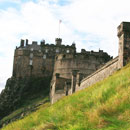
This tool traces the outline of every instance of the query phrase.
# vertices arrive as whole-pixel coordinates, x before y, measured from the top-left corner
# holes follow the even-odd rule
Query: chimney
[[[44,38],[41,42],[41,45],[45,45],[45,41]]]
[[[28,39],[26,39],[26,47],[28,44]]]
[[[22,39],[21,38],[20,47],[24,47],[24,40]]]

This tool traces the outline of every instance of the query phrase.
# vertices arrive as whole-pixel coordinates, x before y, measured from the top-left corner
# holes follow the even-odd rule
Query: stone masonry
[[[119,48],[119,52],[117,57],[113,59],[109,60],[111,59],[107,58],[106,62],[101,62],[101,59],[106,59],[104,58],[108,56],[107,55],[103,57],[104,53],[102,53],[103,55],[101,56],[101,52],[99,51],[97,54],[99,55],[95,55],[95,52],[80,54],[72,55],[68,55],[62,56],[64,55],[58,55],[55,61],[53,76],[56,78],[52,78],[50,95],[52,104],[58,100],[62,97],[68,95],[70,95],[75,92],[83,89],[92,85],[93,84],[106,78],[112,74],[117,70],[121,68],[129,62],[130,62],[130,22],[122,22],[118,27]],[[61,80],[62,86],[59,90],[59,84],[58,86],[57,82],[60,82],[60,77],[62,77],[66,78],[66,80],[62,81]],[[54,76],[58,73],[60,75],[58,78]],[[68,89],[66,85],[67,83],[69,84],[68,87]],[[69,79],[72,81],[67,81],[67,79]],[[68,64],[68,68],[67,66]],[[58,91],[57,89],[58,87]]]
[[[55,40],[55,44],[49,44],[45,43],[45,39],[41,41],[40,45],[35,41],[32,42],[32,44],[29,44],[27,39],[25,40],[21,40],[20,45],[19,47],[16,47],[14,55],[13,73],[13,77],[20,78],[33,76],[38,77],[50,77],[51,75],[52,79],[50,85],[50,95],[51,103],[53,103],[60,99],[61,97],[72,94],[73,93],[91,85],[107,77],[120,68],[127,64],[130,60],[130,23],[128,22],[122,22],[118,27],[119,48],[119,52],[118,57],[117,57],[113,59],[105,52],[104,53],[102,49],[97,52],[91,51],[87,51],[83,48],[80,53],[76,52],[75,42],[71,44],[73,45],[63,45],[62,43],[62,39],[60,38],[56,38]]]

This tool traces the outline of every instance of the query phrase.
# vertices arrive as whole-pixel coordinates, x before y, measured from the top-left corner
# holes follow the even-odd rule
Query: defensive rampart
[[[76,87],[76,91],[78,91],[92,85],[92,84],[96,84],[95,83],[104,79],[111,75],[117,70],[118,70],[118,57],[115,58],[107,63],[102,67],[95,72],[89,76],[83,79],[80,83],[80,85],[77,84]]]

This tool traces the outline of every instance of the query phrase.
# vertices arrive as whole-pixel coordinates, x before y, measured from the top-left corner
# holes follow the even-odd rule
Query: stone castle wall
[[[118,71],[118,60],[119,62],[118,58],[120,57],[117,57],[113,59],[104,65],[99,69],[90,75],[85,78],[82,77],[80,80],[80,77],[81,73],[78,73],[74,76],[72,76],[74,80],[75,77],[75,85],[72,84],[73,80],[71,80],[71,85],[67,88],[69,89],[66,89],[67,87],[65,83],[66,82],[68,82],[64,80],[64,83],[62,80],[62,88],[60,90],[56,90],[57,87],[55,86],[58,86],[57,81],[61,80],[60,79],[56,79],[53,85],[52,85],[53,87],[51,95],[52,95],[51,98],[52,99],[51,102],[52,104],[56,102],[58,100],[64,96],[71,95],[71,94],[76,92],[77,91],[84,89],[102,80],[113,74],[117,69]],[[69,94],[66,94],[67,93]]]
[[[109,61],[111,58],[108,54],[103,52],[104,51],[101,51],[97,52],[82,53],[70,54],[61,54],[56,57],[55,62],[53,75],[54,77],[56,73],[58,73],[61,75],[59,76],[67,79],[71,79],[72,70],[77,70],[85,76],[85,77],[89,75],[95,71],[103,64]]]
[[[98,82],[108,77],[113,74],[117,69],[118,71],[118,58],[120,57],[117,57],[107,63],[102,67],[95,72],[90,75],[82,80],[80,83],[80,85],[77,84],[76,87],[76,91],[82,90],[83,89],[96,83],[97,82]]]
[[[21,42],[20,46],[16,48],[14,56],[13,75],[15,77],[25,77],[32,76],[41,77],[52,76],[51,86],[50,91],[50,93],[52,104],[63,96],[74,93],[76,91],[78,91],[95,83],[107,77],[120,68],[127,64],[130,60],[130,23],[128,22],[122,22],[118,27],[119,48],[119,52],[118,57],[112,60],[111,61],[112,58],[106,53],[101,50],[98,51],[100,52],[88,51],[82,49],[81,53],[76,53],[76,48],[74,42],[71,46],[67,45],[61,45],[62,39],[58,38],[56,38],[56,44],[46,44],[44,40],[43,40],[39,46],[36,41],[31,44],[28,44],[28,40],[26,40],[26,45],[24,45],[24,40],[21,40]],[[60,75],[57,78],[56,75]]]
[[[118,28],[118,35],[117,33],[119,40],[119,47],[118,51],[119,59],[119,65],[118,63],[119,68],[120,68],[127,64],[130,60],[130,22],[123,22],[118,26],[117,30]]]
[[[55,61],[53,76],[51,83],[50,91],[50,95],[51,101],[52,104],[61,98],[61,97],[72,94],[73,93],[76,91],[77,91],[76,84],[77,80],[79,81],[79,82],[85,77],[86,77],[91,74],[97,70],[103,65],[107,62],[111,60],[111,57],[106,53],[100,50],[99,52],[88,52],[72,54],[60,54],[56,56]],[[78,77],[78,74],[80,74],[79,79],[76,78]]]
[[[61,91],[61,96],[60,94],[56,95],[56,87],[54,82],[53,87],[52,92],[51,94],[55,94],[50,96],[54,97],[51,99],[51,102],[52,104],[62,97],[66,95],[66,93],[72,94],[73,93],[77,91],[81,90],[94,84],[106,78],[111,75],[116,71],[121,68],[129,62],[130,62],[130,22],[122,22],[118,28],[119,45],[119,49],[118,56],[112,60],[105,64],[96,71],[91,74],[92,75],[86,76],[84,79],[83,73],[79,72],[81,73],[71,70],[73,71],[71,74],[71,87],[72,88],[68,89],[68,92],[64,91]],[[89,67],[84,68],[84,73],[88,68]],[[63,73],[59,71],[60,75],[61,74]],[[64,90],[65,90],[66,86],[64,86]],[[60,62],[59,64],[56,65],[60,65]],[[94,59],[93,61],[95,61]],[[87,65],[86,63],[85,65]],[[58,72],[57,70],[56,72]],[[91,67],[91,64],[90,65]],[[70,66],[71,68],[71,65]]]
[[[92,85],[93,84],[106,78],[112,74],[117,70],[121,68],[127,64],[129,61],[130,63],[130,22],[123,22],[118,26],[117,30],[118,29],[119,46],[118,53],[118,57],[114,58],[114,59],[107,63],[101,68],[89,76],[85,78],[81,81],[80,85],[77,85],[76,87],[76,91],[77,91]]]
[[[32,42],[32,44],[28,44],[28,40],[26,40],[26,45],[24,45],[24,40],[21,40],[21,42],[20,47],[16,47],[14,55],[13,75],[15,77],[25,77],[32,76],[41,77],[48,76],[52,76],[54,67],[55,56],[58,54],[63,53],[75,53],[76,51],[75,45],[74,43],[70,46],[61,45],[61,39],[56,39],[56,45],[52,44],[45,44],[45,41],[42,41],[40,46],[39,44],[38,46],[37,42]]]
[[[18,49],[15,51],[14,62],[13,76],[17,77],[21,77],[36,76],[40,77],[45,76],[49,74],[52,74],[53,67],[52,63],[53,65],[54,60],[50,59],[51,58],[44,59],[43,56],[42,52],[39,52],[35,50],[31,51],[25,50],[18,50]]]

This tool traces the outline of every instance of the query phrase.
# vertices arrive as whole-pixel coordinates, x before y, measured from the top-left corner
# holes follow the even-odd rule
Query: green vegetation
[[[103,81],[96,84],[82,91],[76,93],[70,96],[62,98],[62,100],[58,101],[53,105],[48,104],[50,103],[46,103],[40,106],[39,110],[38,110],[27,116],[23,119],[17,121],[10,124],[1,130],[130,130],[130,65],[127,65],[127,66],[117,72],[113,75]]]

